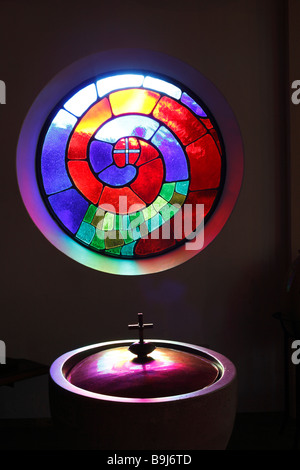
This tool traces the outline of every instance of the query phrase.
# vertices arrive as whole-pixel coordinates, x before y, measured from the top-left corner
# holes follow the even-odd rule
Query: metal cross
[[[142,343],[144,342],[143,333],[144,328],[149,328],[153,327],[153,323],[143,323],[143,313],[138,313],[138,323],[136,324],[132,324],[128,325],[128,328],[131,329],[138,329],[139,331],[139,337],[140,343]]]
[[[137,149],[132,149],[130,146],[130,142],[128,137],[126,137],[125,140],[125,149],[114,149],[114,153],[117,154],[124,154],[125,152],[125,165],[129,164],[129,158],[130,154],[135,154],[133,153],[139,154],[141,150]]]

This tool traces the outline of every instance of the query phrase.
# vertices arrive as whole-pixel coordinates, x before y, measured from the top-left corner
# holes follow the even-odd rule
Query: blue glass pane
[[[135,227],[134,229],[133,227],[132,234],[132,238],[135,240],[137,240],[142,237],[141,236],[140,232],[139,227]]]
[[[97,93],[95,84],[91,84],[77,92],[72,98],[67,101],[64,105],[65,109],[69,111],[76,116],[80,116],[86,111],[89,106],[97,100]]]
[[[84,242],[84,243],[89,244],[90,244],[95,234],[96,228],[89,224],[85,222],[82,222],[76,235],[76,237]]]
[[[188,94],[184,93],[183,94],[181,98],[181,102],[191,109],[194,113],[202,117],[207,117],[206,113],[204,111]]]
[[[89,152],[89,156],[90,162],[95,172],[97,173],[101,171],[113,163],[113,159],[112,154],[113,146],[108,143],[96,141],[93,141],[90,146]]]
[[[176,183],[175,191],[180,194],[187,195],[189,185],[189,181],[181,181]]]
[[[89,203],[74,189],[69,189],[67,190],[53,195],[49,197],[49,202],[53,210],[57,216],[62,222],[68,230],[69,230],[73,233],[76,233],[82,221],[89,206]]]
[[[151,141],[160,151],[164,159],[166,171],[166,176],[165,181],[168,182],[183,180],[188,179],[188,170],[186,158],[183,150],[178,142],[173,135],[168,129],[163,126],[162,125],[155,134],[151,140]]]
[[[60,110],[51,124],[45,138],[41,158],[41,171],[44,187],[46,194],[50,194],[70,188],[72,185],[67,173],[65,163],[65,154],[67,142],[71,132],[77,121],[75,117],[66,111]]]
[[[98,176],[101,181],[108,184],[112,186],[123,186],[127,184],[135,177],[136,173],[136,168],[132,165],[127,165],[121,168],[113,164],[101,172]]]
[[[96,83],[98,91],[99,97],[102,97],[111,91],[119,89],[134,87],[139,87],[143,84],[144,77],[143,75],[127,74],[122,75],[118,75],[104,78],[100,80]]]
[[[176,99],[179,99],[182,93],[180,89],[176,86],[163,80],[147,76],[144,81],[143,86],[143,87],[151,89],[160,92],[164,93]]]
[[[157,214],[152,218],[147,221],[148,228],[149,232],[151,232],[155,230],[160,227],[163,223],[164,222],[162,217],[161,214]]]
[[[146,140],[150,139],[159,126],[157,122],[150,118],[139,115],[130,115],[126,116],[122,116],[115,119],[102,126],[98,132],[96,133],[95,138],[102,141],[112,143],[116,143],[120,138],[129,136],[133,136],[142,138]]]
[[[135,241],[133,242],[123,246],[121,250],[121,254],[124,256],[133,256],[134,254],[134,248],[137,242]]]

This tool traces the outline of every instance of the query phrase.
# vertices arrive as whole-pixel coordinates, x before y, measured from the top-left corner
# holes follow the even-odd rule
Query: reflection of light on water
[[[97,361],[97,372],[100,374],[129,373],[127,372],[142,371],[149,372],[154,371],[158,371],[174,369],[178,369],[182,367],[182,364],[176,362],[169,358],[166,352],[160,350],[156,350],[151,353],[151,357],[154,361],[143,363],[138,363],[133,361],[134,357],[132,353],[126,349],[125,350],[120,348],[121,349],[116,349],[105,352]]]

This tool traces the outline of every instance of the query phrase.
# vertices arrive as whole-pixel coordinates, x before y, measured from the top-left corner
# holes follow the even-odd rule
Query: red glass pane
[[[117,150],[125,150],[126,146],[125,138],[121,138],[120,141],[119,139],[115,145],[114,149]]]
[[[114,152],[113,156],[115,164],[119,167],[124,167],[126,163],[126,157],[125,152],[123,153],[118,153]]]
[[[220,141],[218,137],[218,135],[215,129],[211,129],[210,132],[210,133],[213,137],[218,147],[220,154],[222,154],[222,151]]]
[[[186,147],[186,149],[190,163],[190,190],[192,191],[196,190],[217,188],[220,183],[221,169],[221,157],[214,139],[208,134],[206,135]]]
[[[130,186],[136,194],[148,204],[150,204],[157,196],[160,190],[163,180],[164,173],[163,166],[161,159],[158,158],[141,166],[138,170],[138,175],[136,179]]]
[[[203,190],[201,191],[195,191],[189,193],[182,209],[176,213],[174,217],[170,220],[171,232],[172,236],[175,240],[180,241],[187,237],[191,233],[195,231],[198,226],[202,223],[202,217],[204,217],[209,213],[217,195],[217,190]],[[201,206],[204,205],[204,208]]]
[[[140,140],[141,150],[140,156],[136,164],[139,166],[158,157],[159,153],[153,146],[148,143],[144,141]]]
[[[132,149],[140,149],[139,140],[133,137],[129,137],[129,148]]]
[[[187,197],[185,203],[193,205],[195,208],[193,215],[196,216],[197,212],[197,210],[196,205],[200,204],[204,204],[204,217],[208,214],[217,195],[218,190],[201,190],[203,191],[198,191],[190,192]]]
[[[197,226],[202,222],[202,215],[207,216],[212,206],[217,195],[217,190],[205,190],[201,191],[197,191],[189,193],[185,203],[193,209],[189,214],[186,210],[184,215],[186,218],[190,216],[192,220],[191,226],[193,231],[196,230]],[[203,208],[199,206],[204,204],[204,213],[202,212]]]
[[[126,164],[134,164],[138,158],[140,153],[140,147],[138,139],[131,137],[121,138],[116,144],[114,148],[114,160],[117,166],[122,167]]]
[[[68,161],[68,167],[70,175],[75,185],[84,196],[90,201],[95,204],[98,202],[103,186],[101,182],[97,179],[95,177],[92,173],[87,162],[83,161]]]
[[[112,115],[110,107],[109,102],[106,97],[93,106],[89,110],[78,123],[70,140],[68,151],[68,159],[85,159],[87,156],[87,146],[90,139],[95,133],[100,126],[102,124],[109,119]]]
[[[126,148],[126,146],[127,144],[130,149],[138,149],[140,148],[139,141],[137,138],[133,137],[130,137],[126,138],[122,138],[116,143],[114,148],[117,150],[125,150]],[[127,143],[126,141],[127,139]]]
[[[163,97],[158,103],[153,112],[153,116],[167,125],[177,136],[184,145],[186,145],[199,138],[207,132],[207,129],[203,125],[189,110],[179,103],[168,97]]]
[[[113,188],[105,185],[98,205],[105,210],[112,212],[117,213],[123,214],[132,213],[144,208],[146,205],[131,189],[127,187],[119,188]]]
[[[135,247],[135,251],[136,255],[141,256],[145,256],[160,253],[174,246],[176,242],[173,238],[161,238],[162,227],[152,232],[147,239],[140,239]],[[164,224],[164,230],[167,229]]]
[[[203,124],[204,124],[207,129],[212,129],[213,127],[213,125],[209,118],[202,118],[201,120]]]

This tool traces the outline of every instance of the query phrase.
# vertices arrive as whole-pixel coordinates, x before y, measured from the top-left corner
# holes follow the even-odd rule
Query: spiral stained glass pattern
[[[130,259],[143,258],[164,253],[193,238],[199,228],[214,211],[222,191],[225,169],[225,156],[219,131],[213,118],[202,102],[183,86],[164,78],[145,74],[127,74],[123,73],[96,79],[86,83],[58,105],[50,116],[42,133],[37,158],[37,173],[41,194],[50,213],[58,225],[74,240],[92,250],[108,256]]]

